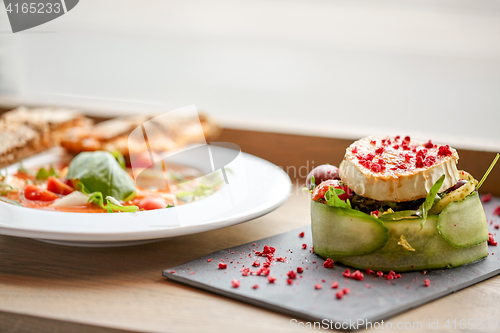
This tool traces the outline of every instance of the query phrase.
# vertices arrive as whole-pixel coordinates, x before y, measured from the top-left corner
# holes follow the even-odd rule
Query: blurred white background
[[[113,115],[141,111],[164,111],[192,104],[208,112],[228,127],[336,137],[356,138],[370,134],[409,134],[424,139],[433,138],[459,147],[500,151],[500,2],[496,0],[379,0],[375,1],[355,0],[142,0],[82,0],[74,9],[56,20],[23,32],[12,34],[5,10],[0,9],[0,104],[5,106],[19,103],[78,106],[98,115]]]

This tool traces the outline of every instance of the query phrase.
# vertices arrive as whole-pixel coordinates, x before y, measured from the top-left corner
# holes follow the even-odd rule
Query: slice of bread
[[[458,161],[458,152],[446,145],[435,145],[430,141],[426,142],[398,137],[369,137],[356,141],[347,148],[345,156],[339,168],[339,176],[352,190],[362,196],[380,201],[391,201],[396,202],[409,201],[425,197],[435,182],[444,174],[445,179],[440,191],[441,192],[453,186],[460,178],[456,165]]]
[[[54,108],[33,108],[19,107],[0,116],[0,168],[19,162],[23,159],[30,156],[41,152],[59,144],[61,139],[67,129],[77,126],[80,126],[87,121],[82,114],[74,110]]]

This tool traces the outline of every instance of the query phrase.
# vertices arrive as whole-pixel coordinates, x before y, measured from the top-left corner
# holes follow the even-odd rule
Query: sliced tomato
[[[25,198],[29,200],[44,201],[52,201],[59,198],[56,194],[50,191],[42,189],[34,185],[29,184],[25,187],[24,192],[24,194]]]
[[[167,207],[167,203],[163,198],[157,197],[146,197],[142,199],[141,199],[137,206],[141,209],[147,210],[151,210],[165,208]]]
[[[67,195],[73,192],[75,190],[55,177],[49,176],[47,183],[47,190],[58,194]]]
[[[332,185],[335,189],[336,188],[344,190],[345,193],[342,194],[338,196],[340,200],[346,201],[344,200],[352,198],[353,194],[352,190],[348,187],[342,182],[338,180],[325,180],[317,186],[316,187],[313,192],[312,196],[312,200],[316,201],[320,199],[324,199],[325,194],[329,189]]]

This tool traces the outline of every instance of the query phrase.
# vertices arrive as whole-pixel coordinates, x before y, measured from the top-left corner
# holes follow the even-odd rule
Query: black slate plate
[[[364,273],[364,281],[345,279],[342,275],[347,266],[335,263],[333,270],[322,267],[324,260],[316,256],[311,250],[312,241],[310,226],[232,248],[218,251],[185,264],[165,270],[162,274],[169,279],[275,311],[308,321],[317,322],[326,319],[333,322],[332,327],[350,330],[365,328],[366,321],[374,323],[419,306],[494,276],[500,273],[500,246],[489,246],[489,256],[475,263],[452,269],[403,273],[401,278],[392,280]],[[273,283],[269,283],[266,276],[242,276],[241,269],[247,267],[256,272],[261,267],[251,267],[256,258],[262,264],[266,258],[256,256],[253,250],[262,251],[265,244],[277,248],[274,257],[280,256],[286,259],[285,263],[274,261],[270,269],[270,275],[278,279]],[[484,206],[490,230],[500,242],[500,231],[493,226],[500,224],[500,217],[492,215],[494,208],[500,205],[500,198],[494,198]],[[287,272],[301,266],[305,271],[298,275],[291,286],[287,282]],[[343,288],[349,288],[351,292],[339,301],[334,294]],[[363,319],[365,324],[358,327],[348,324]],[[228,265],[226,270],[217,268],[222,259]],[[241,282],[237,289],[232,287],[233,278]],[[330,288],[334,280],[339,283],[338,289]],[[424,279],[430,279],[430,287],[424,286]],[[322,289],[316,291],[315,284],[322,284]],[[298,237],[301,231],[306,232],[304,237]],[[307,249],[302,249],[302,244],[308,244]],[[259,289],[251,288],[257,284]]]

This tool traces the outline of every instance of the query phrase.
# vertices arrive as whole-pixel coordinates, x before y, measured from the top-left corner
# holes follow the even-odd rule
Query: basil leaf
[[[106,208],[107,208],[109,213],[110,208],[112,210],[111,212],[115,211],[130,212],[136,212],[139,208],[136,206],[124,206],[120,204],[118,200],[116,200],[116,198],[109,196],[106,197],[107,204]]]
[[[427,195],[426,199],[418,209],[416,213],[422,220],[421,223],[421,229],[422,229],[426,221],[427,216],[428,212],[432,207],[432,206],[441,199],[438,195],[437,197],[438,192],[442,185],[445,179],[445,175],[443,174],[435,183],[431,188]]]
[[[344,190],[336,188],[332,186],[330,186],[328,190],[325,194],[325,198],[326,202],[329,206],[341,208],[345,208],[352,209],[351,205],[349,200],[344,201],[339,198],[338,195],[344,194],[346,192]]]
[[[67,178],[74,180],[79,180],[89,192],[101,192],[104,197],[111,196],[121,200],[133,198],[136,188],[133,180],[129,174],[124,170],[110,152],[100,151],[94,152],[83,152],[76,156],[70,163]]]

